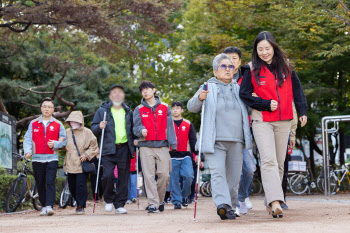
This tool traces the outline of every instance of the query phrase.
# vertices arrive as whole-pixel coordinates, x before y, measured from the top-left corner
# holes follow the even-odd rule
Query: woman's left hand
[[[81,154],[80,160],[83,162],[87,160],[87,157],[84,153],[82,156]]]
[[[301,123],[301,127],[304,127],[307,123],[307,116],[303,115],[305,116],[301,116],[299,119]]]

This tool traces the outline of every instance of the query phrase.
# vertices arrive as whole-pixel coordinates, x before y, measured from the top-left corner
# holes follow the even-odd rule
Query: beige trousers
[[[285,156],[286,156],[288,140],[291,129],[291,120],[268,122],[263,122],[261,112],[253,109],[252,114],[252,125],[254,137],[259,151],[261,163],[261,170],[262,182],[265,194],[265,205],[268,206],[274,201],[279,201],[284,203],[284,198],[283,191],[281,186],[283,178]]]
[[[169,181],[171,169],[171,159],[168,147],[155,148],[147,147],[140,147],[140,155],[145,187],[146,192],[149,206],[159,208],[159,205],[161,205],[164,199],[166,191]],[[157,182],[155,179],[155,175],[157,175]]]

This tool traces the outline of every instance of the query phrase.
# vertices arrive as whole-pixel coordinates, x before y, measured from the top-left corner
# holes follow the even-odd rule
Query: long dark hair
[[[292,67],[289,63],[287,58],[285,54],[281,48],[277,44],[275,39],[271,33],[267,31],[261,31],[257,36],[255,40],[252,55],[252,64],[254,71],[254,75],[258,84],[260,84],[260,75],[261,67],[266,66],[266,62],[260,59],[260,58],[257,51],[257,47],[258,43],[264,40],[266,40],[270,43],[274,50],[274,56],[273,56],[271,65],[275,68],[276,76],[277,74],[278,82],[280,87],[283,85],[284,81],[284,77],[288,78],[290,73],[291,73]],[[266,69],[266,67],[263,68]]]

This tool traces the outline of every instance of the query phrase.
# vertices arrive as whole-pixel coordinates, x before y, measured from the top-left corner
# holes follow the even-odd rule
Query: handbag
[[[82,169],[83,173],[92,174],[96,174],[96,169],[95,164],[91,161],[86,160],[83,162],[81,162]],[[73,130],[72,131],[72,136],[74,144],[76,148],[77,152],[79,156],[80,158],[81,156],[81,155],[76,143],[76,142]]]

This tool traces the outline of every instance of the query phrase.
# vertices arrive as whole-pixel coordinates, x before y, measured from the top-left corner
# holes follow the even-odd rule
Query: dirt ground
[[[329,232],[350,232],[350,194],[338,194],[327,199],[323,195],[295,196],[289,196],[286,201],[289,206],[289,210],[284,211],[285,218],[279,219],[274,219],[268,215],[263,205],[263,197],[251,197],[251,201],[253,205],[253,209],[249,211],[247,215],[243,215],[235,220],[230,220],[222,221],[216,214],[216,209],[211,198],[200,197],[198,204],[198,209],[197,222],[194,222],[193,217],[194,204],[192,204],[186,209],[178,210],[174,210],[172,205],[168,204],[163,213],[148,214],[144,209],[147,203],[145,198],[140,199],[140,208],[139,211],[136,204],[127,205],[128,214],[124,215],[115,215],[114,212],[110,213],[105,213],[103,203],[98,203],[95,215],[92,214],[92,208],[93,204],[90,202],[86,210],[86,214],[78,216],[74,214],[74,208],[61,209],[55,208],[56,214],[51,217],[46,216],[40,217],[37,212],[0,216],[0,232],[4,232],[8,233],[13,232],[48,232],[52,233],[59,232],[71,233],[90,232],[139,232],[137,233],[150,232],[179,232],[183,233],[192,232],[245,232],[249,233],[258,232],[291,232],[296,233]]]

